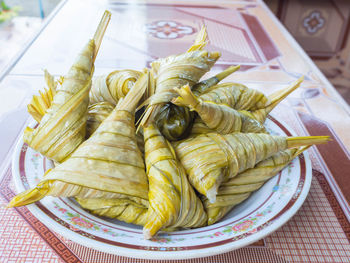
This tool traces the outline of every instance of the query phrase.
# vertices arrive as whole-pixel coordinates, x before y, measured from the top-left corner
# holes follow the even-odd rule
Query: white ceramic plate
[[[105,252],[129,257],[149,259],[182,259],[209,256],[226,252],[246,246],[270,234],[287,222],[297,211],[304,201],[308,193],[312,179],[311,166],[307,153],[303,153],[279,174],[266,183],[263,187],[254,193],[249,199],[237,206],[221,221],[211,226],[196,229],[179,231],[171,233],[162,233],[151,240],[144,240],[141,227],[110,219],[97,217],[83,210],[72,199],[47,197],[39,202],[29,205],[28,209],[41,221],[50,228],[67,238],[83,245]],[[20,140],[17,145],[14,156],[13,173],[15,183],[18,193],[36,185],[46,170],[52,166],[51,162],[30,148]],[[265,125],[272,134],[281,135],[296,135],[290,128],[271,117]]]

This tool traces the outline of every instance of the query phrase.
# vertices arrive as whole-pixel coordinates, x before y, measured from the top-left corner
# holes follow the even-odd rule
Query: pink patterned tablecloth
[[[349,132],[350,128],[349,107],[268,9],[262,1],[149,1],[145,4],[137,1],[111,1],[107,2],[70,0],[62,3],[48,20],[40,32],[26,48],[19,60],[0,76],[0,258],[0,262],[154,262],[149,260],[137,260],[99,252],[68,240],[46,227],[25,207],[10,209],[3,208],[15,194],[10,167],[13,147],[28,119],[26,105],[33,94],[44,85],[42,70],[44,66],[53,74],[58,75],[65,71],[81,45],[81,40],[89,38],[103,10],[111,10],[113,18],[96,62],[96,74],[106,73],[119,68],[131,68],[140,69],[159,57],[181,52],[189,46],[203,23],[207,26],[210,39],[209,50],[220,50],[223,55],[213,72],[218,71],[227,65],[242,64],[242,70],[229,79],[260,89],[269,94],[305,74],[305,80],[300,88],[274,110],[275,116],[282,119],[300,135],[330,135],[334,140],[328,144],[310,149],[313,171],[312,187],[305,203],[292,219],[275,233],[245,248],[208,258],[175,261],[178,262],[350,262],[350,182],[349,176],[350,168],[349,155],[350,139]],[[300,30],[305,30],[301,23]]]

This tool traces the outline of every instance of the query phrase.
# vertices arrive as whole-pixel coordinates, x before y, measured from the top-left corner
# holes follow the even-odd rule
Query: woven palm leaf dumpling
[[[245,200],[255,191],[262,187],[265,182],[277,174],[283,169],[297,156],[310,147],[311,146],[303,146],[305,147],[294,148],[279,152],[276,154],[260,162],[254,167],[246,170],[236,176],[221,184],[218,190],[218,194],[215,202],[211,204],[207,198],[203,198],[203,203],[206,209],[208,216],[208,225],[214,224],[216,222],[226,215],[232,208]]]
[[[68,158],[73,152],[85,139],[85,131],[87,115],[87,110],[89,102],[89,93],[91,85],[91,80],[94,69],[94,63],[111,15],[107,10],[103,16],[95,34],[93,39],[89,40],[77,57],[74,63],[62,80],[62,84],[58,86],[50,83],[49,90],[41,94],[41,98],[47,97],[47,100],[36,100],[33,98],[32,102],[28,107],[29,111],[35,119],[40,121],[38,127],[34,128],[27,127],[24,132],[24,140],[30,147],[56,162],[61,162]],[[40,111],[35,111],[32,109],[40,109]],[[45,104],[41,103],[44,101],[48,102]]]
[[[125,202],[129,201],[128,206],[143,213],[147,212],[148,202],[148,185],[142,155],[137,146],[134,122],[134,113],[137,104],[147,86],[147,74],[144,74],[137,82],[132,90],[117,106],[112,112],[101,124],[91,137],[77,148],[71,157],[51,170],[47,171],[43,178],[35,188],[26,191],[15,196],[9,204],[9,206],[17,206],[29,204],[37,201],[48,195],[66,197],[77,197],[80,203],[87,206],[89,210],[93,210],[92,205],[93,201],[86,201],[85,199],[110,199],[120,199],[119,205],[125,207]],[[136,221],[139,217],[139,214],[132,213]],[[101,212],[97,209],[96,213]]]
[[[188,85],[173,89],[180,95],[171,101],[177,105],[182,105],[189,108],[192,111],[196,111],[200,117],[195,120],[192,129],[191,134],[200,134],[212,132],[217,132],[221,134],[226,134],[234,132],[242,132],[247,133],[252,132],[257,133],[262,132],[266,132],[263,125],[268,115],[286,96],[299,87],[303,80],[303,76],[287,88],[277,92],[271,96],[271,100],[260,93],[250,89],[244,88],[242,92],[240,89],[233,91],[234,97],[226,96],[227,90],[219,88],[215,89],[208,93],[197,97]],[[233,86],[227,86],[230,90]],[[221,98],[221,92],[225,93]],[[263,106],[260,102],[265,102]]]
[[[47,171],[37,186],[19,194],[12,199],[8,207],[22,206],[36,202],[47,196],[75,198],[81,207],[92,213],[143,226],[144,237],[149,240],[159,232],[201,227],[213,224],[224,217],[233,207],[245,200],[311,145],[325,143],[330,139],[326,136],[295,137],[273,136],[268,134],[264,126],[267,116],[276,105],[300,85],[302,78],[286,88],[267,96],[257,90],[250,89],[240,83],[218,83],[237,70],[240,66],[231,66],[214,76],[201,81],[204,74],[208,72],[220,57],[219,52],[209,52],[204,50],[207,40],[205,26],[199,33],[194,43],[187,52],[159,59],[153,63],[151,68],[141,71],[130,69],[119,69],[93,79],[94,62],[109,16],[107,12],[94,38],[88,43],[67,75],[57,81],[45,70],[45,77],[48,88],[33,98],[27,110],[40,125],[35,129],[27,128],[24,137],[29,146],[56,162],[56,167]],[[139,126],[135,125],[135,119],[141,115]],[[147,108],[144,113],[135,111],[143,107]],[[61,124],[67,125],[66,129]]]
[[[234,133],[223,135],[215,133],[207,133],[186,139],[175,145],[175,150],[188,175],[190,181],[192,185],[198,192],[207,197],[210,203],[215,203],[220,184],[224,182],[247,169],[252,168],[259,162],[272,156],[280,151],[297,147],[325,143],[329,140],[328,136],[291,137],[275,136],[263,133]]]
[[[142,127],[158,120],[157,124],[164,136],[170,140],[175,140],[184,137],[191,125],[193,116],[189,116],[191,113],[186,109],[178,110],[172,108],[176,105],[169,104],[173,98],[177,96],[173,88],[188,84],[192,86],[199,82],[203,75],[209,71],[221,55],[219,52],[211,52],[204,50],[208,42],[206,28],[203,26],[199,32],[193,45],[185,52],[181,54],[169,56],[165,58],[161,58],[155,61],[151,65],[151,70],[155,83],[155,88],[154,92],[144,103],[146,107],[145,113],[140,123]],[[178,114],[181,118],[171,113],[173,120],[169,118],[169,114],[161,114],[165,111],[172,111]],[[186,123],[183,120],[183,116],[187,116]],[[176,125],[176,122],[182,122],[182,125]]]
[[[156,117],[156,124],[162,133],[168,140],[173,141],[179,140],[185,138],[190,133],[193,124],[193,120],[196,116],[193,111],[183,105],[175,105],[172,100],[171,104],[170,102],[161,107],[157,116]],[[214,76],[204,80],[196,84],[192,88],[194,93],[199,94],[203,92],[221,81],[230,75],[238,70],[241,66],[230,66],[223,71],[219,73]]]
[[[158,232],[162,228],[172,229],[183,228],[191,228],[205,226],[207,219],[207,215],[199,198],[188,182],[187,176],[184,169],[181,164],[177,159],[174,151],[170,143],[164,138],[155,125],[152,124],[144,128],[145,148],[145,159],[147,170],[147,174],[149,182],[149,208],[147,216],[147,222],[143,229],[145,238],[149,239]]]

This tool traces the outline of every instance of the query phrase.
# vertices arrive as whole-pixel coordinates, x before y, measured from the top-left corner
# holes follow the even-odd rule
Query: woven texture
[[[168,261],[172,262],[302,262],[350,262],[350,245],[348,237],[350,233],[349,229],[344,228],[340,222],[345,216],[340,213],[337,218],[336,210],[340,208],[335,202],[332,209],[332,202],[337,200],[332,195],[327,198],[326,194],[327,190],[324,176],[315,170],[310,192],[303,206],[289,222],[277,231],[263,240],[248,247],[220,255],[201,259]],[[26,261],[33,259],[40,260],[35,262],[89,262],[161,262],[154,260],[140,260],[117,256],[100,252],[83,246],[68,240],[56,233],[52,232],[33,216],[24,206],[16,210],[0,208],[0,215],[1,224],[0,231],[1,235],[0,242],[0,260],[17,262]],[[10,170],[0,183],[1,205],[5,204],[7,200],[14,195]]]
[[[299,89],[294,92],[279,106],[273,112],[275,118],[283,121],[299,135],[330,135],[333,141],[324,146],[312,147],[309,151],[313,169],[313,177],[310,192],[304,204],[292,219],[276,232],[250,246],[231,252],[207,258],[174,261],[170,262],[350,262],[350,210],[349,206],[350,192],[347,176],[350,170],[349,154],[350,142],[349,132],[350,128],[349,109],[338,96],[289,35],[260,1],[236,1],[215,2],[220,8],[204,1],[197,5],[153,5],[149,3],[141,7],[147,10],[147,17],[140,19],[129,19],[130,14],[141,9],[136,5],[98,5],[93,1],[71,1],[65,4],[14,68],[9,75],[0,85],[3,96],[7,96],[12,109],[19,108],[22,113],[15,115],[0,111],[0,121],[3,114],[14,117],[15,123],[9,123],[8,132],[6,139],[0,150],[0,155],[11,155],[10,147],[18,136],[26,118],[24,102],[28,101],[32,93],[41,86],[39,79],[42,67],[52,68],[55,75],[61,74],[68,68],[74,49],[78,50],[75,32],[89,32],[98,16],[105,9],[110,9],[114,22],[108,30],[98,58],[96,62],[96,72],[102,68],[107,73],[119,68],[138,68],[149,63],[152,59],[182,52],[188,48],[203,23],[207,23],[209,36],[216,38],[209,45],[210,50],[219,50],[224,55],[212,72],[217,72],[228,65],[242,64],[241,71],[227,78],[227,81],[241,82],[252,88],[259,88],[262,92],[269,94],[287,85],[304,74],[305,80]],[[70,241],[53,232],[32,215],[27,208],[5,209],[5,205],[15,194],[9,163],[0,174],[0,262],[161,262],[157,261],[130,259],[100,252]],[[85,15],[80,17],[77,25],[72,14],[84,9]],[[70,34],[63,43],[59,41],[58,34],[64,32]],[[222,38],[225,33],[236,37]],[[82,33],[76,35],[81,39],[86,36]],[[238,45],[234,50],[229,49],[231,45]],[[165,29],[163,21],[169,21]],[[140,42],[140,35],[146,37]],[[171,35],[167,30],[172,26]],[[18,93],[25,98],[19,99]],[[16,97],[12,92],[16,90]],[[12,87],[7,89],[1,87]]]

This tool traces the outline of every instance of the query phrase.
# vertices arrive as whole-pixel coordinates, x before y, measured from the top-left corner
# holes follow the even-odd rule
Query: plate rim
[[[199,249],[171,251],[162,251],[142,250],[130,248],[126,248],[114,245],[108,244],[79,235],[55,221],[40,210],[36,204],[27,205],[27,207],[32,214],[50,229],[71,240],[86,247],[107,253],[130,258],[157,260],[170,260],[187,259],[208,257],[232,251],[249,245],[272,234],[290,220],[300,208],[304,202],[310,190],[312,178],[312,167],[308,152],[304,150],[303,154],[305,163],[305,178],[303,186],[298,197],[291,207],[269,225],[255,234],[250,235],[240,240],[240,242],[229,242],[225,244],[207,248]],[[16,144],[12,159],[12,175],[17,192],[25,190],[20,178],[21,177],[18,164],[22,147],[24,143],[22,136]],[[296,136],[296,132],[282,120],[278,119],[272,114],[272,118],[278,122],[294,136]],[[34,120],[29,125],[35,125]]]

